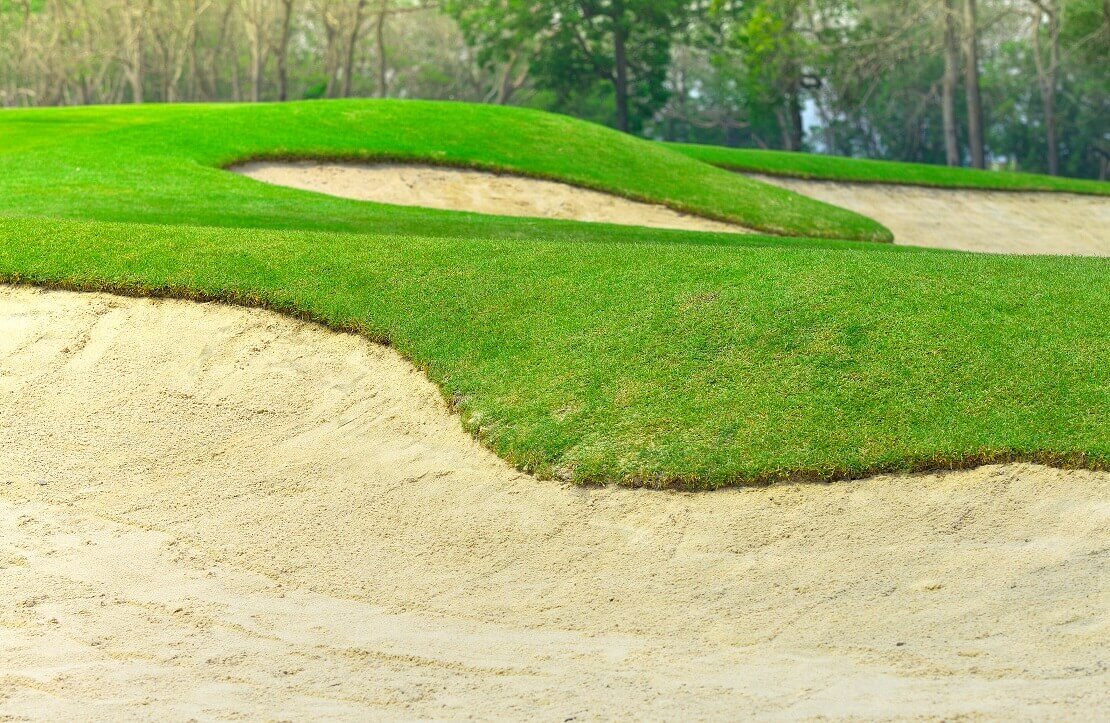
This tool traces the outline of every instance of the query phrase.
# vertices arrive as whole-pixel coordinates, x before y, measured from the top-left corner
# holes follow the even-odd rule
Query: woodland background
[[[271,101],[347,97],[429,98],[523,105],[566,113],[652,138],[956,165],[984,166],[1107,179],[1110,147],[1110,0],[496,0],[0,0],[0,107],[198,101]]]

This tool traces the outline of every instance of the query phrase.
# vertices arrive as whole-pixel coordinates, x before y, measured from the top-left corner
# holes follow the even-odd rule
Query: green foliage
[[[791,134],[791,113],[797,112],[801,68],[807,48],[803,39],[793,29],[793,7],[783,7],[783,2],[760,2],[752,5],[734,37],[736,48],[744,59],[745,79],[754,119],[764,118],[773,114],[780,136]],[[801,138],[791,141],[800,144]]]
[[[303,99],[308,100],[318,100],[325,97],[327,90],[327,80],[321,80],[309,85],[305,90],[303,94]]]
[[[0,0],[0,106],[93,104],[129,101],[234,100],[377,95],[511,103],[574,115],[653,138],[938,164],[946,161],[942,108],[945,3],[874,0],[393,0],[293,2],[286,36],[281,3],[214,0],[192,3],[158,0],[138,14],[137,0]],[[1049,125],[1056,126],[1058,166],[1065,175],[1099,178],[1110,172],[1105,120],[1110,110],[1110,18],[1104,0],[977,0],[985,131],[990,162],[1023,171],[1047,171]],[[1038,5],[1044,18],[1057,6],[1064,9],[1053,124],[1048,123],[1032,54],[1036,37],[1047,61],[1051,45],[1048,20],[1033,32]],[[968,120],[963,87],[956,88],[957,144],[966,146]],[[261,37],[252,43],[248,29],[258,14]]]
[[[1056,98],[1061,173],[1068,176],[1099,177],[1101,154],[1110,159],[1110,140],[1106,132],[1106,118],[1110,117],[1110,47],[1110,16],[1104,16],[1100,0],[1073,0],[1065,5],[1062,28],[1063,55],[1060,74],[1065,80]],[[1004,43],[984,70],[984,89],[991,101],[990,145],[1001,151],[1008,163],[1024,171],[1047,172],[1044,108],[1036,83],[1029,80],[1036,76],[1032,44],[1022,41]]]
[[[0,15],[7,14],[37,13],[42,11],[46,3],[46,0],[0,0]]]
[[[672,65],[672,83],[678,91],[651,132],[666,139],[777,149],[819,149],[828,154],[940,164],[946,161],[941,99],[944,18],[940,3],[894,3],[884,0],[751,0],[744,3],[716,0],[698,21],[702,29],[684,39],[695,51],[679,53]],[[1047,171],[1044,113],[1033,62],[1028,15],[1034,4],[981,0],[981,62],[988,148],[993,161],[1026,171]],[[1070,0],[1064,4],[1061,70],[1056,114],[1062,169],[1066,175],[1098,178],[1108,154],[1104,120],[1110,111],[1110,20],[1102,0]],[[958,124],[963,128],[967,121],[961,86],[957,103]],[[798,137],[803,108],[809,109],[807,134]]]
[[[484,62],[512,63],[522,54],[527,57],[536,87],[553,93],[556,100],[550,109],[564,111],[574,106],[579,96],[597,97],[599,81],[614,87],[615,124],[620,126],[622,113],[627,113],[626,130],[637,131],[667,99],[665,80],[673,38],[682,21],[685,4],[677,0],[452,0],[445,8],[458,20],[468,40],[479,49],[479,58]],[[621,93],[629,95],[622,109]]]
[[[801,147],[801,98],[804,67],[814,54],[815,46],[796,29],[797,0],[760,0],[756,2],[730,2],[714,0],[700,21],[708,29],[696,39],[709,49],[708,60],[714,76],[698,87],[700,91],[709,90],[713,95],[713,102],[731,107],[742,122],[743,131],[733,135],[745,143],[796,148]]]

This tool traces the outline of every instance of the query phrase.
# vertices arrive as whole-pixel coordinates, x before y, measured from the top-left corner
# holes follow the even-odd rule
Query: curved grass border
[[[864,479],[887,474],[920,474],[968,470],[987,465],[1023,463],[1035,464],[1066,470],[1110,471],[1110,459],[1097,458],[1083,452],[1060,452],[1045,450],[1026,452],[1010,449],[986,450],[952,456],[939,455],[914,457],[860,468],[798,469],[775,470],[752,477],[737,478],[712,487],[705,486],[696,476],[680,475],[633,476],[624,479],[588,478],[575,479],[546,469],[537,471],[521,465],[510,457],[505,457],[489,439],[482,436],[480,429],[464,422],[455,398],[447,394],[441,385],[431,378],[451,414],[459,418],[464,430],[488,451],[499,456],[519,471],[546,481],[555,480],[590,487],[606,487],[614,484],[635,489],[689,492],[707,492],[726,488],[771,486],[778,484],[826,484]],[[221,304],[267,311],[301,321],[316,324],[333,332],[358,335],[370,342],[398,351],[390,338],[372,331],[360,324],[337,324],[319,314],[293,304],[276,303],[262,295],[229,292],[212,294],[181,287],[147,287],[140,284],[112,283],[34,278],[0,272],[0,285],[33,287],[46,290],[79,293],[102,293],[131,298],[159,299]],[[404,360],[427,376],[427,369],[399,351]]]
[[[1098,322],[1101,308],[1110,306],[1110,264],[1087,260],[982,257],[885,247],[866,252],[783,241],[752,247],[578,244],[566,249],[541,242],[496,242],[149,226],[0,218],[0,281],[61,289],[220,302],[275,311],[392,346],[436,383],[469,434],[522,471],[581,484],[614,484],[655,488],[700,489],[781,482],[824,482],[882,474],[958,469],[1021,460],[1065,468],[1110,469],[1109,367],[1110,335]],[[676,310],[684,320],[727,290],[718,282],[691,284],[694,271],[728,282],[743,268],[759,280],[765,268],[798,266],[810,271],[785,293],[804,293],[780,324],[764,321],[747,325],[730,310],[700,318],[696,326],[727,348],[755,328],[759,344],[787,335],[753,363],[750,379],[768,387],[762,396],[743,387],[744,370],[731,352],[707,366],[699,348],[672,338],[670,321],[653,322],[635,339],[606,339],[596,350],[582,343],[630,315],[639,320]],[[1010,402],[1028,407],[1031,430],[986,428],[988,443],[952,435],[948,420],[929,428],[919,449],[886,447],[871,438],[885,429],[854,412],[861,400],[846,384],[866,395],[886,391],[861,376],[864,362],[899,387],[891,402],[873,408],[877,417],[904,414],[900,396],[920,387],[924,402],[945,402],[946,387],[958,392],[955,410],[1002,398],[1002,419],[1025,420],[1005,413]],[[1002,274],[991,289],[957,298],[934,319],[928,300],[908,299],[926,312],[907,318],[898,310],[875,330],[874,344],[900,343],[901,352],[876,357],[874,351],[831,348],[825,329],[859,340],[859,321],[887,311],[873,305],[830,306],[811,273],[845,279],[863,275],[859,290],[902,305],[899,278],[940,280],[960,266],[972,265],[971,278]],[[1029,368],[1027,378],[989,367],[1001,344],[1040,349],[1054,380]],[[782,462],[775,449],[848,431],[849,441],[819,454],[820,462]],[[977,366],[967,379],[990,378],[983,391],[969,396],[965,381],[939,379],[933,368],[908,376],[897,367],[951,356],[952,374]],[[733,387],[688,387],[690,372],[659,365],[658,353],[699,373],[715,373],[717,363],[730,364]],[[593,279],[610,277],[597,263],[618,251],[612,262],[633,278],[624,291],[606,296]],[[667,395],[615,404],[607,391],[630,384]],[[576,398],[592,407],[582,418],[554,425],[551,415]],[[520,281],[525,267],[550,283],[572,282],[549,296]],[[749,411],[758,414],[732,446],[719,435]],[[858,418],[858,430],[820,420],[838,398],[841,418]],[[985,320],[983,310],[1017,303],[1011,322]],[[803,416],[789,403],[791,392],[818,398]],[[500,353],[522,333],[536,333],[543,342]],[[879,444],[868,459],[847,460],[855,444]],[[767,301],[767,289],[739,286],[740,299]],[[929,326],[962,329],[959,343],[935,335]],[[1022,309],[1031,290],[1047,308],[1031,315]],[[1060,302],[1088,313],[1058,323]],[[792,390],[783,381],[815,369],[822,371]],[[599,373],[600,395],[575,390]],[[655,278],[662,291],[643,292],[639,273]],[[590,289],[602,296],[588,302],[568,289]],[[1025,283],[1009,294],[1005,280],[1011,273]],[[752,435],[770,435],[762,448],[743,441]],[[868,279],[893,277],[893,287],[874,287]],[[663,345],[637,359],[644,342]],[[676,265],[673,276],[658,277],[658,270]],[[1057,319],[1055,329],[1039,319]],[[1008,329],[1020,339],[995,333]]]
[[[1037,192],[1068,193],[1096,196],[1110,196],[1110,182],[1004,171],[992,171],[892,161],[882,161],[796,152],[732,148],[676,143],[666,143],[670,149],[714,166],[731,171],[816,181],[839,182],[884,185],[900,185],[942,189],[978,190],[1004,192]]]

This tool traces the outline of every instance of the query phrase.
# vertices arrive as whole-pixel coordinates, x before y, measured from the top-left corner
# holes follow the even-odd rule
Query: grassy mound
[[[857,214],[702,164],[655,144],[566,117],[519,109],[437,102],[353,101],[260,105],[154,106],[138,108],[103,107],[6,112],[0,119],[0,213],[44,214],[110,220],[357,231],[427,232],[428,223],[446,235],[458,230],[458,214],[431,213],[337,199],[308,198],[305,192],[271,187],[219,171],[220,167],[248,159],[329,159],[410,161],[477,168],[559,180],[778,234],[890,242],[891,234],[878,223]],[[507,234],[519,226],[478,217],[469,222]],[[302,212],[307,202],[315,205],[316,213]],[[68,191],[63,195],[46,191],[60,186]]]
[[[366,204],[262,185],[216,168],[244,157],[373,155],[388,147],[393,157],[493,165],[648,192],[643,159],[626,158],[609,132],[561,118],[525,112],[420,103],[407,121],[403,103],[343,103],[277,107],[189,107],[0,113],[0,280],[122,292],[229,300],[296,313],[394,345],[438,383],[472,432],[519,467],[575,480],[708,487],[788,478],[829,479],[886,470],[931,468],[1016,459],[1101,467],[1110,465],[1110,266],[1106,259],[987,256],[834,240],[709,234],[470,215]],[[564,147],[579,142],[535,131],[542,123],[582,131],[600,165],[536,146],[536,137]],[[687,170],[655,173],[662,195],[681,189],[700,165],[660,148],[661,167]],[[488,125],[505,113],[487,148],[476,127],[463,134],[442,114],[456,111]],[[518,122],[523,127],[514,145],[502,136]],[[640,177],[622,181],[625,162],[640,170]],[[734,176],[708,168],[714,184]],[[632,157],[649,144],[629,139]]]
[[[1095,195],[1110,195],[1110,183],[1092,180],[1065,178],[1034,174],[949,167],[924,164],[845,158],[824,155],[752,149],[737,149],[689,144],[666,144],[669,148],[701,161],[725,169],[807,179],[851,182],[896,184],[946,188],[1014,191],[1051,191]]]

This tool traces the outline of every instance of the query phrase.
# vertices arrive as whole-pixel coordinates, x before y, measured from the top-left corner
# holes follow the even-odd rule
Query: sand
[[[813,181],[749,174],[754,178],[866,215],[891,228],[898,244],[994,253],[1110,256],[1110,199],[1066,193],[1020,192],[932,189],[922,187]],[[511,216],[555,218],[701,231],[750,232],[742,227],[679,213],[663,206],[641,203],[560,183],[477,171],[414,165],[341,164],[310,162],[259,162],[237,166],[231,170],[260,181],[357,200]]]
[[[747,228],[678,212],[665,206],[634,201],[617,196],[557,182],[471,170],[416,165],[297,162],[256,162],[232,167],[233,171],[263,182],[363,201],[510,216],[562,219],[673,229],[730,233],[751,233]]]
[[[1064,193],[933,189],[910,186],[812,181],[748,174],[755,178],[866,215],[887,226],[894,234],[898,244],[994,253],[1110,256],[1110,198]]]
[[[578,488],[521,475],[466,436],[430,381],[390,349],[270,313],[223,306],[0,287],[0,718],[130,719],[139,718],[544,718],[897,718],[1091,719],[1110,707],[1110,574],[1110,474],[1018,465],[824,485],[791,485],[705,494]]]

